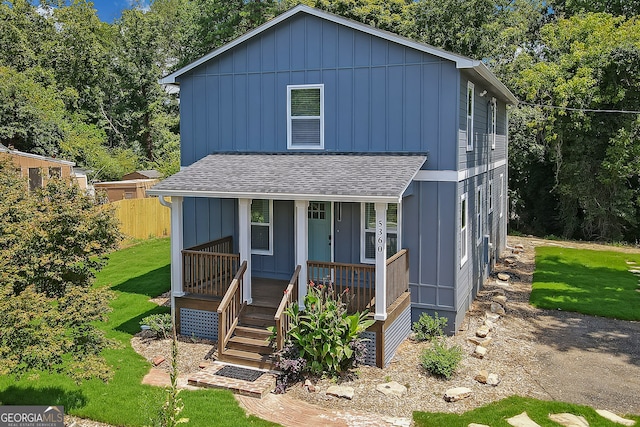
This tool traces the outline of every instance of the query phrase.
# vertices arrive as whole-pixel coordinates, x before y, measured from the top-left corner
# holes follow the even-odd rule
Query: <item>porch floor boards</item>
[[[288,280],[280,280],[256,277],[252,277],[252,304],[250,305],[256,306],[273,308],[273,316],[279,305],[283,296],[283,292],[288,287]]]

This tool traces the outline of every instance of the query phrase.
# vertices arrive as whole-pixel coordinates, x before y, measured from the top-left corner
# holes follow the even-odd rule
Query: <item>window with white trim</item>
[[[489,180],[488,187],[488,196],[487,194],[488,200],[488,214],[491,214],[493,211],[493,180]]]
[[[473,132],[474,112],[474,84],[469,81],[467,85],[466,113],[467,117],[467,151],[472,151],[474,147],[474,136]]]
[[[375,263],[376,244],[375,239],[376,218],[375,203],[362,203],[362,221],[363,225],[362,232],[361,257],[361,262],[366,263]],[[386,246],[388,258],[398,252],[399,244],[398,234],[400,214],[399,209],[399,205],[394,203],[389,203],[387,207],[386,218],[387,216],[387,237]]]
[[[496,99],[492,97],[490,104],[490,121],[491,119],[490,126],[489,135],[491,142],[491,149],[495,149],[496,145],[497,127],[497,106]]]
[[[460,234],[460,266],[463,266],[467,260],[468,256],[468,244],[467,209],[467,193],[463,193],[460,198],[460,228],[459,226]]]
[[[498,203],[499,215],[500,219],[503,215],[504,205],[504,174],[500,174],[500,185],[498,199]]]
[[[476,193],[475,207],[476,225],[476,239],[478,246],[482,240],[482,226],[483,220],[482,216],[483,194],[483,185],[478,185]]]
[[[273,201],[264,199],[254,199],[251,203],[251,254],[273,255]]]
[[[287,86],[287,114],[288,118],[287,127],[288,149],[324,149],[324,85],[320,84],[315,85],[291,85]]]

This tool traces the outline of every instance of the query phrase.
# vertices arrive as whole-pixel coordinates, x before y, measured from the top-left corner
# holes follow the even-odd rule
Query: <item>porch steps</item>
[[[274,316],[275,312],[275,308],[254,305],[252,304],[245,307],[239,317],[239,323],[222,354],[218,356],[218,360],[223,362],[265,369],[274,369],[274,360],[272,356],[273,348],[267,339],[271,334],[266,327],[275,325]]]
[[[236,335],[229,340],[227,348],[236,350],[256,353],[261,354],[272,354],[273,350],[268,341],[265,339],[254,338]]]

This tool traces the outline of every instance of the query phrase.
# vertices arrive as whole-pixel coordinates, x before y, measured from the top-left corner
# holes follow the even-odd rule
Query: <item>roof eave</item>
[[[497,90],[502,97],[503,100],[509,104],[517,105],[519,101],[515,96],[487,67],[482,61],[472,61],[471,64],[462,66],[458,64],[457,68],[462,69],[471,69],[474,71],[488,83]]]
[[[402,195],[396,196],[385,196],[343,195],[309,194],[270,193],[238,192],[202,191],[194,190],[165,190],[152,188],[145,191],[148,196],[181,197],[221,198],[246,199],[259,199],[282,200],[323,200],[335,202],[368,202],[391,203],[398,203],[402,200]]]

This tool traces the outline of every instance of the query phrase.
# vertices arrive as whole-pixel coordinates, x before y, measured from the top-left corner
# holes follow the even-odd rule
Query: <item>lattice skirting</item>
[[[366,331],[360,334],[361,338],[368,339],[365,342],[366,348],[367,350],[365,358],[365,365],[376,366],[376,333]]]
[[[218,336],[218,313],[209,311],[185,308],[180,308],[180,331],[182,335],[199,337],[213,340],[217,340]]]

